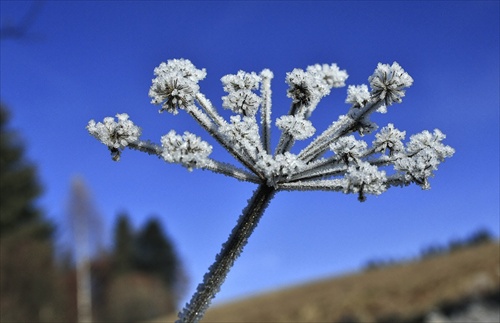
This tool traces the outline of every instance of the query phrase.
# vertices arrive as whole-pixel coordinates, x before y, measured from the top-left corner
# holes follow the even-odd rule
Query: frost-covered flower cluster
[[[110,117],[105,117],[103,123],[99,122],[97,123],[93,120],[90,121],[87,126],[89,133],[95,137],[109,148],[112,154],[113,159],[117,161],[120,157],[120,151],[131,143],[136,142],[139,138],[141,134],[141,129],[135,125],[133,123],[129,118],[128,114],[124,113],[116,115],[118,122],[115,122],[114,118]]]
[[[188,131],[179,136],[173,129],[161,138],[161,144],[140,140],[141,130],[129,120],[127,114],[117,114],[117,121],[109,117],[98,123],[92,120],[88,123],[87,130],[111,150],[113,159],[118,160],[123,149],[127,147],[158,156],[167,162],[180,164],[191,170],[195,168],[205,169],[259,185],[238,223],[190,304],[180,316],[182,321],[195,321],[199,319],[222,283],[235,258],[239,255],[248,238],[275,192],[286,190],[322,190],[356,194],[361,202],[369,195],[379,195],[394,186],[404,186],[414,183],[425,189],[429,188],[429,180],[442,162],[454,154],[454,149],[442,143],[446,136],[437,129],[432,133],[427,131],[411,136],[408,142],[404,142],[406,134],[390,123],[375,134],[371,144],[360,138],[379,128],[369,117],[375,112],[385,113],[390,105],[402,102],[406,90],[414,81],[396,61],[392,65],[379,63],[374,72],[368,79],[371,91],[366,84],[348,86],[345,102],[351,107],[321,133],[315,135],[316,130],[310,119],[322,98],[330,94],[332,89],[344,86],[349,75],[335,64],[315,64],[303,69],[297,68],[286,74],[285,80],[288,85],[287,95],[291,100],[288,113],[277,118],[274,124],[281,133],[276,147],[271,148],[271,132],[273,125],[271,118],[271,81],[275,75],[266,68],[259,73],[242,71],[220,78],[226,95],[222,97],[222,106],[233,114],[228,118],[223,117],[212,103],[201,92],[198,82],[206,77],[205,69],[198,69],[187,59],[173,59],[159,65],[155,70],[149,94],[153,104],[162,106],[160,110],[176,114],[182,109],[194,118],[206,132],[233,156],[240,166],[220,162],[210,157],[212,146]],[[314,138],[299,151],[292,151],[295,141]]]
[[[178,108],[186,108],[194,103],[194,96],[199,90],[198,82],[206,77],[206,73],[204,69],[200,70],[196,69],[192,63],[188,60],[180,59],[169,60],[168,64],[162,63],[154,70],[155,78],[149,92],[153,104],[162,104],[161,111],[165,110],[174,114],[178,113]]]
[[[203,141],[198,137],[191,133],[185,132],[183,136],[177,135],[175,131],[171,130],[168,134],[161,137],[161,141],[163,149],[162,156],[167,162],[184,164],[190,171],[194,167],[202,167],[206,165],[207,161],[207,156],[211,154],[212,148],[208,143]]]
[[[201,94],[198,82],[207,76],[205,70],[196,68],[188,59],[175,59],[159,65],[154,71],[155,77],[149,92],[153,103],[161,106],[161,110],[176,114],[180,108],[193,116],[195,120],[243,165],[245,170],[209,158],[212,148],[209,144],[192,134],[186,133],[181,136],[172,131],[161,138],[161,146],[139,140],[140,129],[131,122],[126,114],[118,114],[118,123],[112,118],[105,118],[103,123],[89,122],[88,131],[111,149],[115,157],[127,146],[159,155],[167,162],[181,164],[190,169],[203,168],[235,177],[242,180],[269,185],[278,190],[307,190],[312,189],[331,190],[358,194],[360,200],[365,200],[366,194],[380,194],[391,186],[415,183],[424,188],[429,188],[428,179],[444,159],[453,155],[453,149],[443,144],[444,135],[437,129],[433,135],[426,131],[411,137],[407,146],[403,142],[406,132],[397,130],[392,123],[377,132],[370,148],[366,142],[356,138],[355,133],[362,135],[371,132],[378,127],[368,118],[374,111],[385,112],[388,106],[401,102],[407,88],[413,83],[413,79],[395,61],[392,65],[379,63],[373,74],[368,78],[372,91],[365,85],[350,85],[347,90],[346,103],[351,103],[351,108],[301,151],[295,154],[290,151],[294,142],[312,137],[316,130],[309,118],[321,99],[333,89],[344,86],[348,75],[336,65],[316,64],[303,69],[295,69],[287,74],[288,95],[292,100],[289,113],[277,118],[275,125],[282,132],[278,146],[272,151],[269,143],[271,134],[271,81],[273,74],[267,69],[260,73],[239,71],[233,75],[225,75],[221,80],[227,95],[222,98],[222,106],[235,114],[228,120],[224,119],[208,99]],[[394,172],[387,173],[388,165],[393,165]]]
[[[385,106],[390,106],[394,103],[401,103],[402,99],[405,95],[405,89],[413,84],[413,80],[409,74],[405,72],[397,62],[395,62],[391,65],[379,63],[373,75],[368,78],[372,89],[372,96],[374,100],[383,100],[386,105],[379,111],[383,113],[386,112]]]

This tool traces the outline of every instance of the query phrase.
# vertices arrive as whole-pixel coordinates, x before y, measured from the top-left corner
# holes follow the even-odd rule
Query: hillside
[[[468,299],[477,299],[482,296],[489,296],[498,304],[500,285],[500,246],[498,241],[467,248],[417,261],[398,264],[391,266],[314,282],[269,293],[211,308],[202,322],[374,322],[379,321],[386,322],[421,321],[424,316],[436,309],[445,310]],[[168,317],[153,322],[174,322],[176,317]]]

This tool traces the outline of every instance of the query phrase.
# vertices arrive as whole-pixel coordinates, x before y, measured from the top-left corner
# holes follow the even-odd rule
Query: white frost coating
[[[366,162],[356,165],[349,166],[347,173],[344,179],[344,193],[358,193],[358,199],[363,202],[366,198],[364,194],[368,193],[369,194],[378,195],[384,192],[386,189],[385,183],[387,179],[385,171],[379,171],[377,167],[373,166]]]
[[[365,154],[367,147],[367,143],[364,141],[354,139],[356,138],[352,135],[350,136],[340,138],[335,142],[330,145],[330,149],[338,156],[347,164],[351,162],[356,162]]]
[[[221,78],[224,88],[228,95],[222,98],[223,102],[222,107],[229,109],[236,113],[243,114],[247,116],[254,116],[258,109],[262,99],[252,91],[254,90],[258,90],[261,79],[255,72],[247,73],[243,71],[239,71],[236,75],[227,75]]]
[[[236,75],[229,74],[221,78],[221,80],[224,86],[224,91],[229,92],[227,93],[234,92],[241,90],[259,90],[259,84],[261,81],[261,77],[254,72],[248,73],[240,70]]]
[[[317,77],[311,73],[308,73],[301,69],[296,68],[291,72],[287,73],[286,78],[286,82],[290,85],[287,94],[293,101],[295,103],[305,106],[309,105],[311,102],[318,101],[330,91],[327,83],[323,82],[321,78]]]
[[[199,91],[198,82],[206,77],[205,69],[199,70],[188,60],[184,59],[175,59],[173,60],[168,60],[167,63],[162,63],[153,71],[156,76],[152,81],[152,85],[148,94],[152,99],[152,103],[156,105],[161,104],[160,112],[166,111],[177,115],[179,107],[181,109],[193,104],[195,96]]]
[[[198,84],[206,75],[205,69],[198,69],[187,59],[174,59],[161,64],[153,71],[155,75],[149,93],[154,104],[161,104],[161,110],[176,114],[182,109],[239,162],[243,168],[208,158],[213,148],[206,142],[188,131],[179,136],[173,130],[161,138],[161,146],[150,141],[139,141],[141,130],[130,121],[127,114],[116,114],[117,120],[109,117],[98,123],[91,119],[87,126],[87,131],[110,149],[114,160],[118,160],[123,149],[127,147],[161,157],[168,162],[181,164],[189,169],[200,168],[259,185],[227,242],[192,299],[179,316],[181,322],[198,322],[223,282],[227,273],[238,256],[269,202],[276,192],[286,190],[321,190],[357,194],[360,201],[364,201],[368,194],[379,195],[391,187],[408,185],[414,183],[427,190],[430,186],[428,181],[440,163],[454,154],[453,148],[443,145],[444,135],[437,129],[432,133],[427,131],[411,136],[406,146],[403,142],[406,133],[389,124],[376,133],[371,146],[356,138],[379,128],[370,118],[373,111],[386,112],[389,105],[402,102],[406,88],[412,85],[413,79],[395,62],[391,65],[379,63],[373,75],[369,77],[371,93],[366,85],[348,86],[346,102],[352,106],[297,154],[290,153],[296,140],[309,138],[316,132],[309,117],[322,98],[329,94],[332,89],[344,86],[349,75],[335,64],[317,64],[309,66],[305,70],[297,68],[286,74],[287,94],[293,101],[288,114],[277,119],[276,124],[281,133],[275,152],[271,154],[271,81],[274,74],[266,68],[259,74],[240,71],[233,75],[224,76],[221,80],[227,95],[222,98],[222,106],[236,113],[228,120],[218,113],[216,107],[201,93]],[[334,152],[328,155],[329,148]]]
[[[258,125],[254,117],[242,117],[239,115],[229,117],[231,123],[227,123],[219,128],[220,133],[225,136],[227,140],[233,147],[236,150],[247,155],[251,159],[247,162],[256,162],[258,152],[263,150],[261,141],[260,140]]]
[[[132,142],[137,141],[141,134],[141,129],[137,126],[129,119],[129,115],[125,113],[116,115],[118,122],[117,122],[111,117],[105,117],[103,123],[99,122],[97,124],[94,120],[90,120],[86,128],[89,132],[92,135],[104,144],[110,148],[117,149],[122,149],[129,145]]]
[[[316,77],[327,84],[329,88],[337,88],[345,86],[345,82],[348,77],[348,73],[344,70],[340,70],[336,63],[331,65],[325,64],[315,64],[307,67],[307,72]],[[327,95],[329,94],[329,91],[324,94]]]
[[[298,159],[296,155],[288,152],[284,152],[286,153],[276,155],[274,157],[268,154],[264,154],[264,153],[260,155],[256,165],[265,175],[267,179],[267,184],[270,186],[276,186],[278,181],[283,177],[288,179],[294,174],[300,171],[305,165],[303,162]]]
[[[400,131],[393,126],[392,122],[385,127],[382,128],[379,133],[375,134],[376,138],[373,142],[373,146],[375,147],[376,151],[384,152],[389,149],[389,155],[400,152],[404,149],[404,145],[402,141],[405,137],[406,133],[405,131]]]
[[[271,127],[271,109],[272,105],[271,96],[272,93],[271,88],[271,81],[274,75],[269,69],[264,69],[260,74],[262,82],[261,90],[262,102],[261,116],[262,136],[262,143],[267,153],[270,153],[271,149],[270,145]]]
[[[355,132],[361,135],[375,131],[378,127],[369,117],[375,111],[385,112],[388,105],[401,102],[407,88],[412,85],[413,80],[396,61],[392,65],[379,63],[373,74],[369,78],[371,93],[365,84],[348,86],[346,102],[352,106],[346,115],[342,116],[313,140],[297,155],[290,152],[296,140],[304,140],[314,135],[316,129],[308,118],[321,99],[334,88],[343,87],[349,75],[335,64],[313,64],[304,69],[296,68],[286,74],[285,80],[289,85],[287,92],[293,103],[288,115],[281,116],[274,122],[282,134],[274,154],[270,146],[271,122],[271,81],[274,75],[268,68],[258,73],[241,71],[220,78],[227,95],[222,97],[222,106],[238,114],[227,120],[219,114],[214,106],[200,91],[198,84],[206,75],[205,69],[198,69],[188,59],[173,59],[159,65],[154,71],[155,77],[149,92],[153,103],[162,105],[162,109],[177,115],[179,109],[186,111],[212,136],[247,169],[232,168],[208,158],[212,148],[208,143],[189,133],[178,135],[172,131],[161,138],[162,148],[150,142],[139,142],[140,129],[131,122],[126,114],[117,115],[118,121],[113,118],[105,118],[103,123],[89,122],[87,128],[90,133],[110,148],[114,157],[118,158],[121,150],[126,147],[162,156],[168,162],[179,163],[189,168],[202,168],[252,182],[259,182],[276,188],[299,189],[301,185],[326,189],[327,183],[336,183],[332,190],[339,190],[339,181],[344,181],[342,192],[361,194],[363,201],[365,194],[380,194],[388,187],[400,183],[406,184],[415,183],[423,188],[429,188],[428,180],[441,162],[453,155],[453,149],[441,143],[445,137],[438,129],[432,134],[426,131],[412,136],[406,148],[403,142],[406,133],[389,124],[376,133],[371,146],[354,136]],[[391,181],[387,183],[385,173],[376,169],[394,165],[394,174],[389,174]],[[323,159],[329,148],[335,155]],[[261,108],[260,123],[256,114]]]
[[[424,189],[429,189],[430,185],[428,182],[428,178],[433,176],[433,171],[437,170],[439,165],[446,158],[451,157],[454,153],[454,149],[449,146],[443,145],[441,141],[447,137],[440,131],[435,128],[433,135],[428,131],[424,131],[418,134],[411,136],[410,141],[407,146],[405,154],[400,158],[395,161],[394,165],[396,170],[403,172],[407,181],[412,181],[418,184]]]
[[[369,93],[367,85],[363,84],[361,85],[349,85],[348,88],[347,92],[348,94],[345,102],[351,104],[355,106],[364,107],[366,103],[370,100],[371,96],[370,91]]]
[[[208,143],[203,141],[198,137],[192,133],[186,132],[182,135],[177,135],[175,131],[171,130],[168,134],[161,137],[161,141],[163,149],[162,156],[167,162],[182,164],[190,170],[193,168],[199,168],[204,167],[207,163],[207,158],[212,151],[212,147]]]
[[[369,78],[370,85],[372,89],[372,100],[379,101],[381,100],[385,102],[385,105],[379,108],[378,112],[384,113],[387,111],[385,106],[389,106],[395,103],[401,103],[402,99],[405,95],[405,88],[412,86],[413,81],[412,77],[407,73],[404,70],[396,61],[391,65],[379,63],[373,74]]]
[[[287,115],[277,118],[276,125],[282,132],[291,135],[294,139],[301,140],[306,139],[310,137],[315,133],[315,129],[310,121],[303,118],[303,117],[295,115]]]

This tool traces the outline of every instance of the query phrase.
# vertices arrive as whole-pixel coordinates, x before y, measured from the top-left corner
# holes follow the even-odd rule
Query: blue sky
[[[188,58],[199,68],[207,68],[207,78],[200,82],[201,91],[221,110],[221,76],[241,70],[258,72],[265,68],[273,70],[273,118],[288,113],[290,102],[286,95],[285,73],[297,68],[303,68],[316,63],[336,63],[350,75],[346,84],[364,84],[379,63],[397,62],[415,79],[402,104],[391,106],[387,114],[377,114],[374,119],[381,127],[391,123],[410,134],[438,128],[448,136],[445,143],[457,149],[455,156],[444,163],[431,181],[432,190],[423,192],[419,187],[395,188],[378,197],[370,196],[365,203],[359,203],[355,195],[323,192],[281,192],[274,199],[218,296],[216,301],[226,301],[249,294],[357,269],[368,260],[376,258],[408,258],[417,255],[420,249],[431,244],[444,244],[454,238],[463,238],[479,228],[486,228],[499,237],[499,1],[388,1],[274,2],[46,1],[24,40],[1,40],[1,99],[12,111],[11,126],[20,132],[26,144],[28,158],[36,163],[45,192],[39,202],[50,218],[59,224],[60,240],[68,239],[66,213],[71,179],[77,174],[83,177],[101,214],[107,242],[118,211],[126,210],[137,228],[152,214],[160,217],[168,234],[175,243],[191,282],[186,297],[192,293],[232,228],[256,185],[200,170],[191,171],[139,152],[125,151],[119,164],[112,161],[107,150],[85,131],[87,121],[126,112],[143,130],[143,138],[157,141],[172,128],[180,132],[188,130],[208,139],[206,134],[186,115],[158,114],[158,107],[151,105],[148,95],[154,68],[167,59]],[[346,88],[340,88],[322,101],[311,120],[319,132],[346,110]],[[1,25],[20,21],[32,2],[1,1]],[[225,161],[232,161],[221,149],[215,148],[212,157]],[[275,128],[273,142],[277,142],[278,132]]]

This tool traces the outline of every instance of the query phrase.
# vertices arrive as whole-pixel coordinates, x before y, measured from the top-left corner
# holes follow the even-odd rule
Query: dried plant
[[[403,143],[406,133],[389,124],[376,133],[371,145],[355,136],[372,133],[378,126],[369,119],[373,112],[385,113],[390,105],[402,102],[406,88],[412,85],[413,80],[396,61],[391,65],[379,63],[369,80],[371,91],[364,85],[348,86],[346,102],[351,105],[347,113],[341,116],[297,154],[290,152],[296,140],[308,139],[316,133],[309,118],[322,98],[328,95],[333,88],[344,87],[348,75],[335,64],[311,65],[306,70],[296,69],[286,74],[287,94],[292,101],[289,113],[278,118],[275,124],[281,131],[279,142],[273,153],[271,146],[271,81],[274,74],[266,68],[259,74],[240,71],[234,75],[227,75],[221,78],[227,96],[222,97],[222,107],[234,112],[229,121],[222,117],[211,102],[200,92],[199,81],[206,77],[206,69],[198,69],[187,59],[173,59],[159,65],[154,71],[155,77],[149,92],[153,104],[160,105],[160,112],[166,111],[176,115],[181,109],[188,113],[244,167],[220,162],[211,158],[212,146],[192,133],[186,132],[181,135],[172,130],[161,138],[161,145],[140,139],[141,129],[133,123],[125,113],[105,118],[102,123],[91,120],[87,126],[88,132],[108,147],[114,160],[119,160],[122,152],[126,147],[155,155],[170,163],[180,164],[191,170],[197,168],[205,169],[259,185],[237,223],[191,300],[179,314],[179,322],[198,322],[223,283],[226,276],[263,214],[269,202],[278,191],[309,190],[337,191],[345,193],[355,193],[360,201],[365,201],[368,194],[378,195],[395,186],[405,186],[414,183],[425,189],[430,189],[428,180],[441,162],[453,155],[454,149],[441,143],[446,136],[437,129],[432,133],[425,131],[411,136],[407,144]]]

